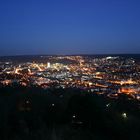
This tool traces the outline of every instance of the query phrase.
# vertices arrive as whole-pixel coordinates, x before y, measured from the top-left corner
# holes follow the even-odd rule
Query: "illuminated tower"
[[[47,63],[47,68],[50,68],[51,66],[50,62]]]

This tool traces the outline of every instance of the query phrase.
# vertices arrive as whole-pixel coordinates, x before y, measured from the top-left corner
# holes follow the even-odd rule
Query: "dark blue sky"
[[[82,53],[86,54],[88,53],[92,54],[115,53],[140,53],[140,0],[62,0],[0,0],[0,55],[10,55],[33,54],[78,54]]]

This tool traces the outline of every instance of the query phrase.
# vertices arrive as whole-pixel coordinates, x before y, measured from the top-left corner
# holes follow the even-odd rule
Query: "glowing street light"
[[[127,118],[127,114],[124,112],[123,114],[122,112],[122,117],[126,119]]]
[[[52,104],[53,108],[55,105],[56,104]]]
[[[106,104],[106,107],[109,107],[110,106],[110,102],[109,104]]]
[[[76,118],[75,114],[74,116],[73,114],[72,118]]]

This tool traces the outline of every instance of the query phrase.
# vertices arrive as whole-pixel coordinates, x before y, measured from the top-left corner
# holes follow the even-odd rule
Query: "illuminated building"
[[[47,68],[50,68],[51,66],[50,62],[47,63]]]

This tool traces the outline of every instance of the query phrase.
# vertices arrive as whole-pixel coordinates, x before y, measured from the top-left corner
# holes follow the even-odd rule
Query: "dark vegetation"
[[[136,140],[140,139],[140,102],[136,101],[125,95],[120,95],[118,99],[109,99],[104,96],[86,92],[79,89],[59,89],[53,88],[44,90],[38,87],[20,87],[16,85],[12,86],[0,87],[0,140],[64,140],[121,140],[125,139],[130,140]],[[127,116],[123,116],[123,112],[127,114]]]

